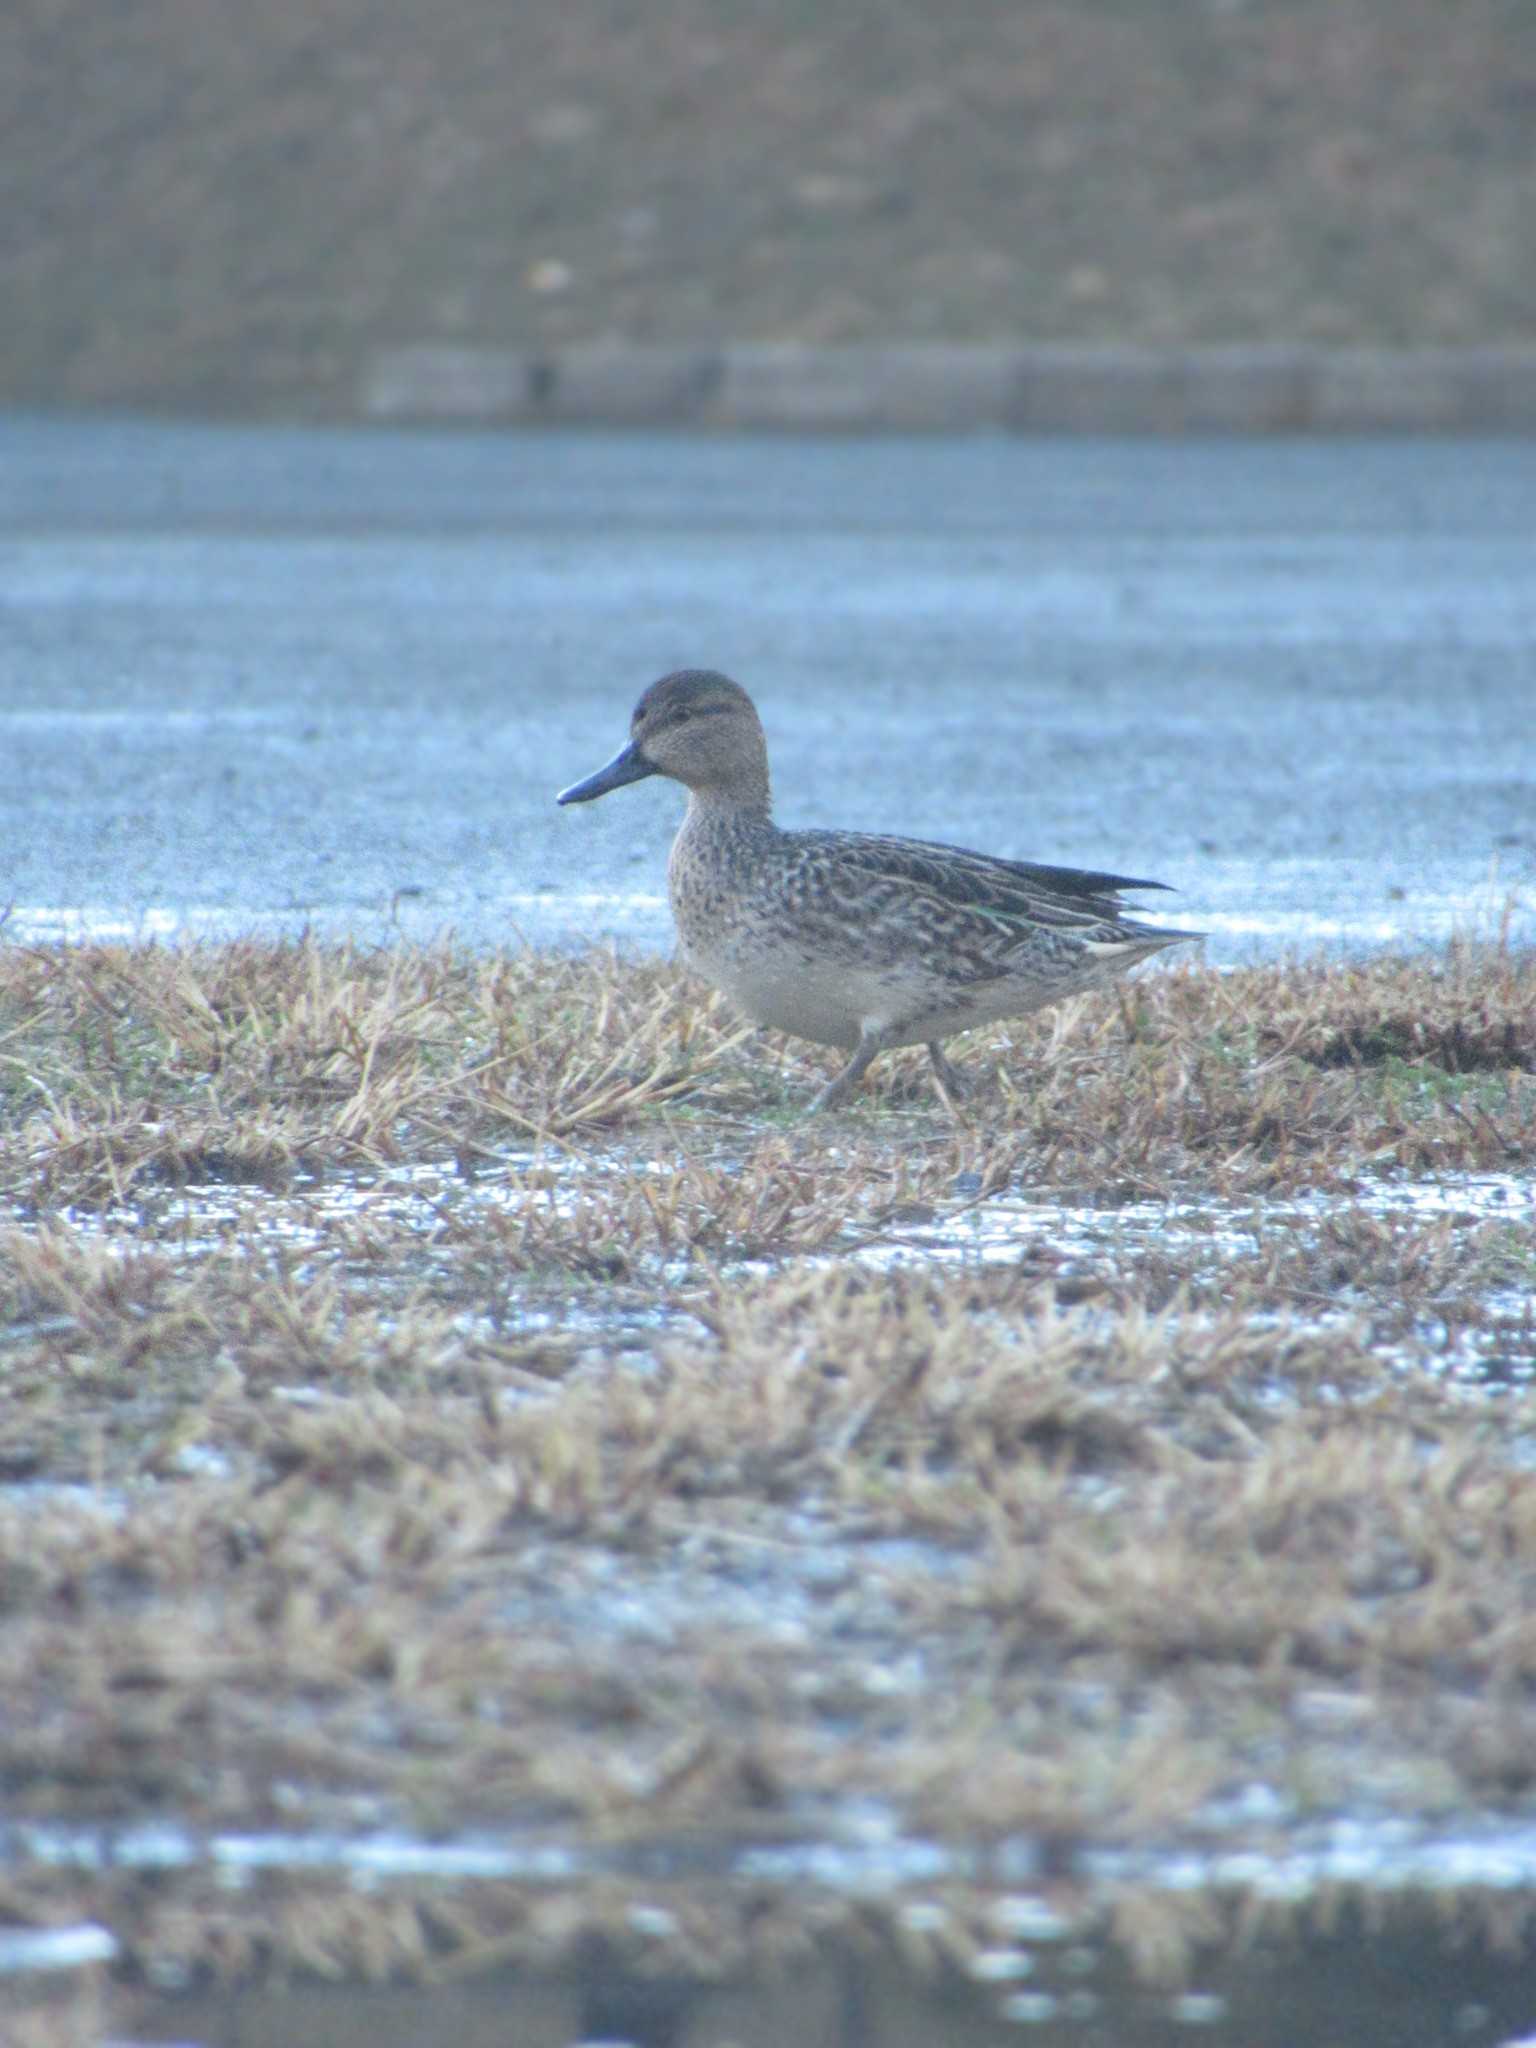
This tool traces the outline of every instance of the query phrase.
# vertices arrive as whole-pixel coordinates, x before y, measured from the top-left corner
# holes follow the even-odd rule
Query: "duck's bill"
[[[587,778],[572,785],[559,793],[556,801],[562,805],[592,800],[626,784],[646,778],[658,772],[632,742],[623,749],[606,765]]]

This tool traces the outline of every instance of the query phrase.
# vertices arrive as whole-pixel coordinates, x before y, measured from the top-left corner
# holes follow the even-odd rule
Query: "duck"
[[[586,803],[653,775],[675,780],[689,797],[668,861],[669,897],[684,963],[756,1023],[849,1055],[810,1107],[822,1113],[846,1106],[876,1057],[899,1047],[925,1045],[940,1092],[952,1107],[972,1086],[943,1050],[947,1039],[968,1029],[1025,1015],[1106,982],[1165,948],[1203,936],[1126,917],[1121,892],[1167,888],[1166,884],[1103,872],[1008,859],[921,839],[837,829],[782,829],[774,822],[767,741],[757,709],[745,689],[717,670],[685,669],[665,675],[643,692],[631,717],[628,743],[603,767],[557,794],[560,806]]]

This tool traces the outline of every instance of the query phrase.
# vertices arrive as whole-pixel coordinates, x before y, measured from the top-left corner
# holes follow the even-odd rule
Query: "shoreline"
[[[357,387],[357,416],[367,421],[677,427],[717,431],[962,432],[989,429],[1021,434],[1290,435],[1536,433],[1536,349],[1327,350],[1298,346],[1168,350],[1017,345],[884,344],[822,347],[782,344],[643,346],[597,343],[531,350],[424,343],[380,350],[364,365]]]

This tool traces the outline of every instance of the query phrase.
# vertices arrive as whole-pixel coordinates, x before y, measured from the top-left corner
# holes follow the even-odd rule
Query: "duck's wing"
[[[821,869],[832,892],[856,902],[861,894],[887,908],[909,898],[914,918],[989,932],[995,944],[1045,931],[1090,942],[1151,941],[1171,942],[1197,934],[1127,921],[1121,891],[1168,888],[1159,882],[1096,871],[1008,860],[952,846],[901,837],[836,831],[794,833],[810,866]]]

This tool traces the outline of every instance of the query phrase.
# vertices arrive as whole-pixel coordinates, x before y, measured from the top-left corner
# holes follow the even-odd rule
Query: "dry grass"
[[[224,1323],[221,1373],[147,1466],[175,1476],[174,1448],[218,1446],[231,1475],[130,1490],[116,1516],[67,1499],[0,1510],[6,1697],[35,1703],[0,1738],[14,1803],[31,1812],[124,1811],[163,1802],[211,1823],[281,1819],[276,1784],[299,1780],[324,1804],[373,1793],[419,1819],[550,1817],[651,1831],[703,1819],[733,1834],[850,1793],[902,1793],[937,1827],[1132,1832],[1174,1818],[1235,1769],[1241,1745],[1212,1718],[1193,1785],[1190,1740],[1205,1711],[1240,1688],[1270,1741],[1295,1684],[1353,1685],[1371,1702],[1377,1743],[1414,1673],[1513,1713],[1536,1673],[1536,1619],[1510,1569],[1536,1540],[1536,1486],[1507,1460],[1506,1430],[1531,1426],[1524,1408],[1465,1413],[1427,1386],[1403,1392],[1353,1333],[1258,1332],[1245,1319],[1063,1311],[1032,1284],[793,1269],[705,1304],[709,1338],[665,1343],[645,1376],[584,1374],[537,1401],[357,1387],[295,1404],[263,1380],[265,1328]],[[893,1709],[862,1644],[818,1638],[814,1684],[788,1682],[807,1656],[807,1596],[924,1648],[926,1683]],[[1121,1711],[1079,1725],[1059,1712],[1067,1672],[1161,1703],[1151,1720],[1177,1771],[1152,1772]],[[950,1564],[866,1565],[886,1536],[935,1542]],[[828,1702],[885,1730],[879,1746],[824,1738]],[[1330,1397],[1318,1407],[1262,1399],[1276,1371]],[[728,1626],[722,1608],[732,1583],[753,1591]],[[290,1367],[305,1378],[318,1364],[313,1344]],[[974,1814],[950,1782],[971,1779]]]
[[[698,1180],[618,1220],[666,1243],[682,1231],[691,1206],[722,1213],[722,1240],[773,1237],[801,1250],[826,1240],[826,1214],[869,1177],[893,1201],[966,1170],[997,1188],[1024,1173],[1033,1187],[1158,1194],[1196,1189],[1227,1195],[1329,1185],[1391,1165],[1418,1171],[1521,1167],[1536,1154],[1536,999],[1531,961],[1506,949],[1457,948],[1437,959],[1258,969],[1226,976],[1189,966],[1144,978],[1105,1000],[1076,1002],[973,1041],[975,1065],[997,1071],[972,1124],[954,1131],[934,1103],[918,1053],[884,1060],[859,1113],[833,1126],[852,1163],[829,1202],[834,1144],[800,1128],[777,1154],[759,1144],[749,1197],[725,1187],[765,1124],[801,1107],[827,1061],[810,1049],[754,1043],[726,1009],[660,965],[530,954],[499,961],[434,949],[363,952],[305,942],[178,950],[13,948],[0,954],[0,1126],[7,1136],[0,1193],[36,1209],[122,1200],[147,1184],[218,1180],[282,1186],[294,1176],[432,1157],[472,1165],[513,1141],[585,1145],[635,1133],[651,1144],[686,1130],[692,1159],[724,1152],[729,1174],[694,1165]],[[915,1119],[892,1146],[891,1110]]]
[[[1221,1794],[1262,1781],[1294,1820],[1365,1801],[1411,1815],[1527,1806],[1536,1793],[1535,1397],[1468,1400],[1438,1362],[1460,1344],[1536,1359],[1531,1218],[1401,1214],[1363,1197],[1407,1171],[1528,1173],[1536,1143],[1536,1020],[1529,963],[1499,952],[1353,967],[1169,973],[998,1037],[981,1113],[956,1125],[900,1060],[858,1111],[832,1123],[784,1122],[812,1086],[816,1057],[756,1045],[661,966],[297,947],[0,955],[0,1157],[16,1218],[0,1250],[0,1780],[11,1812],[41,1820],[174,1813],[205,1826],[488,1826],[577,1842],[597,1856],[657,1840],[715,1844],[835,1834],[851,1799],[885,1804],[904,1828],[960,1842],[1024,1834],[1055,1845],[1180,1838]],[[879,1260],[985,1212],[995,1196],[1033,1204],[1005,1263]],[[188,1904],[177,1938],[204,1960],[244,1968],[259,1913]],[[1069,1254],[1039,1204],[1051,1192],[1109,1202],[1097,1249]],[[136,1937],[125,1878],[58,1880],[73,1910],[94,1912]],[[257,1960],[304,1964],[321,1922],[311,1896]],[[1116,1231],[1126,1196],[1178,1197],[1180,1227]],[[367,1937],[349,1922],[338,1967],[367,1968]],[[91,1496],[17,1484],[91,1481]]]

